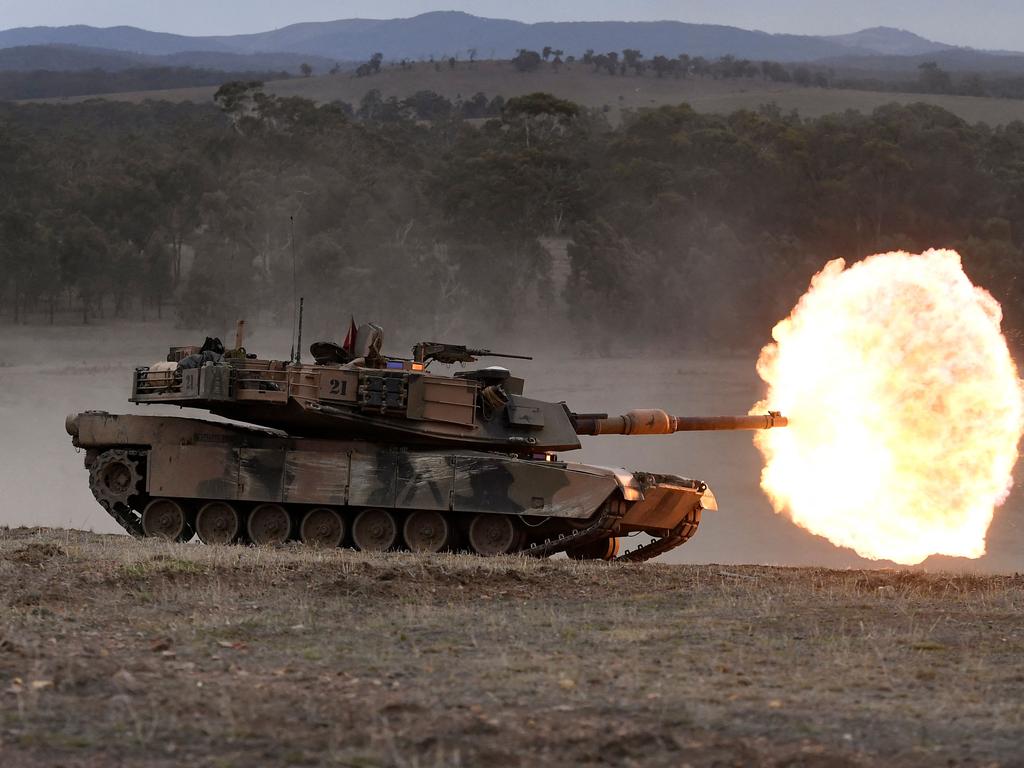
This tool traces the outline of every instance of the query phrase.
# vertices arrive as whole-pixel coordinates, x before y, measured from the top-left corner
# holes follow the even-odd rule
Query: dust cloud
[[[37,327],[6,326],[0,339],[0,525],[68,527],[103,532],[121,532],[92,498],[82,460],[63,428],[66,414],[93,408],[113,412],[209,417],[201,413],[171,407],[135,406],[128,402],[132,367],[161,360],[170,344],[202,342],[202,334],[176,329],[167,324],[108,323],[91,326]],[[707,513],[695,539],[660,559],[664,562],[817,565],[832,567],[885,567],[801,530],[775,513],[758,485],[763,462],[747,432],[640,437],[583,437],[583,450],[563,455],[568,460],[678,474],[706,481],[715,492],[721,510]],[[503,351],[537,355],[534,361],[505,361],[514,372],[527,378],[526,394],[537,398],[566,401],[575,411],[619,413],[634,407],[661,407],[676,415],[741,414],[765,394],[755,372],[756,353],[582,357],[579,352],[521,340]],[[1000,572],[1024,571],[1024,530],[1020,523],[1024,495],[1016,490],[997,512],[988,536],[988,553],[977,561],[933,557],[923,563],[924,568]],[[265,356],[288,357],[289,331],[254,326],[245,345]],[[385,335],[386,352],[406,355],[406,340]]]

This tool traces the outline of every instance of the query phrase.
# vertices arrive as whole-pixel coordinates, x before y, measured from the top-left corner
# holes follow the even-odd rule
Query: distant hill
[[[86,26],[16,28],[0,31],[0,48],[45,45],[74,45],[161,56],[199,51],[229,54],[291,53],[343,61],[364,60],[378,50],[389,59],[438,57],[456,55],[465,58],[469,49],[476,49],[481,58],[509,58],[521,47],[539,50],[548,45],[578,56],[589,48],[599,52],[635,48],[645,53],[673,55],[683,53],[711,58],[729,54],[754,60],[809,61],[833,57],[928,53],[952,48],[902,30],[877,27],[848,35],[827,37],[768,33],[725,26],[668,21],[646,22],[549,22],[530,24],[507,20],[483,18],[460,12],[431,12],[410,18],[383,20],[359,19],[303,23],[257,34],[194,37],[147,31],[133,27],[98,28]]]
[[[28,45],[0,49],[0,71],[29,71],[38,70],[61,71],[76,71],[94,69],[116,72],[137,65],[140,57],[120,51],[64,45]]]
[[[47,45],[72,45],[160,55],[195,50],[219,50],[225,52],[232,52],[231,48],[219,46],[212,38],[205,38],[203,44],[197,46],[195,42],[197,38],[150,31],[128,26],[98,28],[85,25],[73,25],[60,27],[24,27],[0,31],[0,47]]]
[[[929,40],[906,30],[883,27],[874,27],[850,34],[830,36],[823,39],[836,42],[855,51],[869,51],[875,54],[898,56],[911,56],[953,49],[956,47]]]
[[[291,53],[260,53],[246,54],[209,51],[191,51],[155,56],[116,50],[61,44],[48,44],[0,48],[0,71],[78,71],[98,69],[113,73],[134,68],[186,67],[227,72],[284,71],[295,74],[303,63],[309,63],[317,73],[325,73],[338,63],[321,57]]]

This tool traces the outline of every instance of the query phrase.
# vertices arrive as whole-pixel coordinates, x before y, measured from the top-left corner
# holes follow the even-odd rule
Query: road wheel
[[[451,539],[452,527],[447,518],[442,512],[430,510],[419,510],[411,513],[406,520],[403,529],[404,541],[411,551],[422,553],[437,553],[448,547]]]
[[[600,560],[609,561],[615,559],[620,549],[620,538],[613,537],[607,539],[603,539],[567,549],[566,553],[569,558],[577,560]]]
[[[195,527],[201,541],[206,544],[230,544],[237,541],[241,533],[241,519],[236,509],[229,503],[222,501],[212,501],[202,507],[197,515]]]
[[[306,545],[328,548],[335,548],[341,545],[345,534],[345,524],[343,518],[337,511],[327,508],[316,508],[306,513],[300,526],[300,538]]]
[[[291,532],[291,520],[289,514],[282,506],[275,504],[261,504],[251,511],[248,520],[247,529],[250,540],[257,545],[279,545],[287,541]]]
[[[184,510],[181,505],[171,499],[159,498],[151,501],[147,504],[142,514],[142,526],[147,537],[159,538],[171,541],[179,541],[187,539],[186,534],[191,534]]]
[[[352,528],[353,542],[358,549],[365,551],[385,551],[393,548],[398,542],[399,529],[394,517],[389,511],[383,509],[369,508],[359,513],[354,522]]]
[[[508,553],[514,550],[520,539],[515,522],[510,516],[499,514],[477,514],[470,524],[468,533],[470,546],[477,554],[488,556],[494,556]]]

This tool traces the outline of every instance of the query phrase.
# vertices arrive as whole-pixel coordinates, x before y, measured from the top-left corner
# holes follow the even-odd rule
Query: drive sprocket
[[[121,449],[111,449],[100,454],[90,467],[90,487],[96,499],[123,528],[136,537],[142,537],[144,533],[138,513],[132,509],[130,500],[142,493],[142,479],[141,458]]]

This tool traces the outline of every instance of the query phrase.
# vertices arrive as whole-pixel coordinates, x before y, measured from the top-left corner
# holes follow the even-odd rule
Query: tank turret
[[[782,414],[712,417],[678,417],[661,410],[634,410],[619,416],[572,412],[566,404],[527,397],[524,380],[500,365],[449,373],[430,366],[474,363],[481,357],[525,358],[456,344],[421,341],[407,358],[382,353],[383,331],[376,325],[353,326],[344,343],[318,342],[311,346],[314,361],[262,359],[243,348],[241,323],[233,350],[209,337],[203,345],[172,347],[165,360],[133,371],[131,402],[169,404],[206,411],[252,427],[198,419],[89,412],[68,417],[67,429],[77,447],[85,448],[93,495],[120,525],[134,535],[186,540],[196,533],[206,543],[276,544],[295,538],[312,545],[384,550],[402,546],[426,553],[461,547],[486,556],[520,551],[540,557],[566,551],[571,557],[646,560],[682,544],[695,533],[702,511],[718,507],[706,483],[679,476],[595,467],[563,461],[558,453],[581,448],[579,435],[660,435],[683,431],[765,429],[786,426]],[[619,538],[638,531],[652,538],[632,552],[619,554]]]
[[[785,425],[782,415],[718,417],[676,417],[659,410],[635,410],[621,416],[572,413],[564,403],[538,400],[525,396],[525,381],[499,365],[450,373],[430,370],[430,364],[472,363],[484,355],[531,359],[446,343],[422,342],[414,346],[412,358],[389,357],[380,352],[381,333],[377,325],[355,333],[356,343],[348,346],[319,342],[312,346],[317,363],[265,360],[241,351],[216,353],[219,342],[211,339],[201,348],[174,347],[165,362],[136,369],[131,400],[137,403],[162,403],[202,409],[238,421],[279,429],[296,436],[374,440],[390,444],[476,447],[520,454],[579,449],[578,435],[624,434],[649,435],[702,430],[765,429]]]

